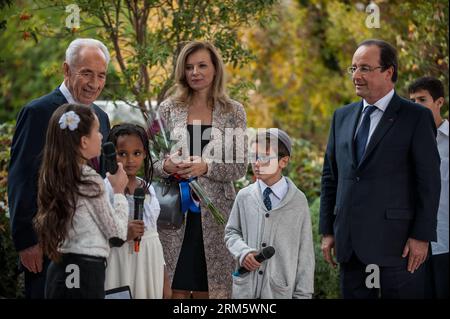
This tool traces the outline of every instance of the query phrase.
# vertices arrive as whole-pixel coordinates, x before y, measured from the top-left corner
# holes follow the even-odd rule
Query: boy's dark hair
[[[408,90],[409,94],[411,94],[421,90],[425,90],[429,92],[433,99],[433,101],[435,101],[441,97],[445,97],[444,88],[444,87],[441,81],[436,78],[432,77],[421,77],[409,85]]]
[[[278,155],[278,159],[280,159],[286,156],[290,156],[289,152],[286,146],[279,140],[281,139],[277,139],[278,152],[277,155]],[[253,140],[253,143],[258,143],[262,140],[260,139],[265,139],[266,147],[269,147],[272,138],[269,132],[264,133],[266,134],[261,134],[256,136]]]
[[[153,161],[150,153],[150,149],[148,137],[146,130],[142,126],[134,124],[128,123],[122,123],[114,126],[111,130],[108,137],[108,141],[113,143],[117,147],[117,140],[119,136],[129,135],[133,135],[138,137],[141,141],[144,147],[145,154],[144,165],[144,173],[145,191],[147,191],[150,184],[151,184],[153,176]]]

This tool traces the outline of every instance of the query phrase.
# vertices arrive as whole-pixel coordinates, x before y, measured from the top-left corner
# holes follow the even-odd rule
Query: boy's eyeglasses
[[[269,164],[271,160],[276,159],[278,160],[278,156],[276,155],[268,155],[252,153],[249,155],[250,162],[255,163],[256,163],[258,160],[260,164],[265,165]]]

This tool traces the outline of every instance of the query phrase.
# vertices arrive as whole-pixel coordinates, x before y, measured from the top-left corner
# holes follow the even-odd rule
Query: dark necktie
[[[362,158],[365,151],[366,146],[369,134],[371,119],[370,121],[370,116],[377,108],[377,107],[373,105],[368,105],[364,111],[363,118],[362,122],[357,133],[355,140],[355,150],[357,163],[359,164]]]
[[[270,211],[272,208],[272,204],[270,199],[269,196],[272,192],[271,188],[268,187],[264,190],[263,195],[263,201],[265,205],[266,209]]]

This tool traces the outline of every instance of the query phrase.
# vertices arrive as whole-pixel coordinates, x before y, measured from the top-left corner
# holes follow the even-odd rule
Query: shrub
[[[0,263],[1,267],[0,278],[0,297],[12,298],[21,297],[21,293],[18,293],[18,270],[17,265],[18,257],[11,239],[11,233],[10,228],[7,195],[7,181],[8,179],[7,168],[9,161],[10,149],[14,125],[11,123],[5,123],[0,125]]]
[[[314,298],[323,299],[332,299],[339,298],[339,269],[334,269],[328,264],[324,260],[321,249],[321,244],[319,232],[319,222],[320,202],[320,198],[316,198],[315,202],[310,206],[311,220],[312,218],[313,235],[315,258],[315,274],[314,287],[315,289]]]

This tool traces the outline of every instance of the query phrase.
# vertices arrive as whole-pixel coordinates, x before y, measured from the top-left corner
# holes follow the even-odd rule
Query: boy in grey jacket
[[[236,197],[225,231],[225,239],[227,248],[236,259],[240,267],[243,267],[250,272],[240,275],[233,275],[232,298],[311,298],[313,293],[315,259],[313,245],[310,215],[306,197],[288,177],[282,176],[282,171],[288,164],[290,158],[292,143],[288,135],[283,130],[271,128],[264,134],[259,134],[251,145],[253,162],[252,167],[257,181],[241,190]],[[272,246],[276,249],[273,257],[260,263],[254,258],[262,248]]]

